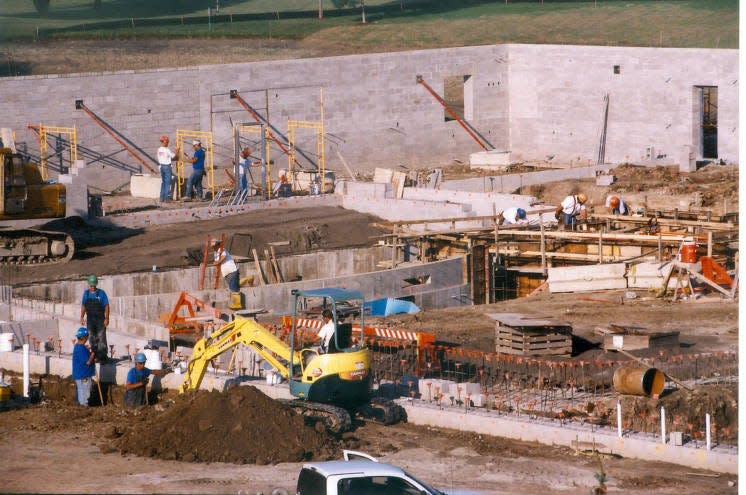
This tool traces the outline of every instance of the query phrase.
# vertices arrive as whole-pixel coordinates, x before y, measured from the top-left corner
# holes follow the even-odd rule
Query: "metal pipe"
[[[482,141],[466,124],[434,90],[426,83],[421,75],[416,75],[416,82],[424,87],[443,107],[464,129],[472,138],[476,142],[485,150],[489,149]]]
[[[23,346],[23,395],[25,398],[29,398],[30,378],[30,365],[29,344],[25,343]]]

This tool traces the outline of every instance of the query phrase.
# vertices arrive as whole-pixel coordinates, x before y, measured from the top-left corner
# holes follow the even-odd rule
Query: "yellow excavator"
[[[66,190],[64,185],[45,182],[37,166],[24,160],[21,154],[16,152],[13,140],[8,138],[9,132],[3,132],[0,144],[0,221],[39,219],[64,217],[66,212]],[[62,232],[53,232],[22,228],[13,228],[6,225],[0,225],[0,264],[30,264],[68,261],[74,255],[74,243],[72,237]]]
[[[288,383],[291,394],[297,399],[282,401],[305,416],[323,421],[329,430],[340,433],[351,428],[351,413],[385,424],[391,424],[403,419],[404,410],[390,400],[371,397],[372,374],[370,351],[352,340],[352,324],[338,322],[342,316],[357,315],[364,319],[364,301],[361,292],[337,288],[326,288],[311,290],[292,290],[294,300],[291,329],[288,344],[256,321],[239,317],[196,343],[187,367],[185,379],[180,388],[181,393],[199,388],[210,361],[241,344],[250,347],[275,368]],[[336,329],[329,352],[321,353],[315,346],[296,349],[297,323],[299,317],[311,301],[320,301],[320,305],[315,308],[331,309]]]

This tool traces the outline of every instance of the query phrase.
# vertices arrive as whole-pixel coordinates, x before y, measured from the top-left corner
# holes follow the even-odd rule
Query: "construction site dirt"
[[[628,494],[736,493],[737,477],[669,464],[588,454],[581,449],[545,446],[450,430],[428,428],[405,423],[387,426],[358,422],[353,430],[337,437],[311,425],[302,425],[298,418],[251,387],[181,397],[168,390],[154,406],[134,412],[123,409],[120,389],[114,388],[113,404],[85,409],[74,404],[74,384],[68,379],[41,377],[46,400],[27,408],[0,412],[0,452],[6,477],[3,492],[146,493],[269,493],[276,487],[292,492],[302,460],[340,458],[342,448],[361,450],[403,467],[436,487],[470,489],[485,493],[587,493],[598,484],[595,474],[606,472],[608,491]],[[274,241],[290,241],[294,253],[372,245],[387,232],[374,217],[335,207],[261,211],[241,215],[132,230],[93,228],[76,219],[54,222],[53,227],[73,234],[78,252],[70,263],[42,266],[0,266],[0,274],[12,285],[83,279],[89,273],[103,275],[195,266],[206,237],[246,232],[258,247]],[[617,353],[603,351],[597,328],[613,325],[679,333],[680,346],[675,354],[734,353],[738,343],[738,305],[715,297],[675,302],[638,289],[633,298],[622,290],[591,293],[555,294],[544,292],[529,297],[485,305],[422,311],[415,315],[389,317],[385,323],[400,329],[435,333],[439,342],[487,353],[495,351],[495,322],[484,313],[512,312],[542,315],[568,321],[585,348],[571,359],[588,363],[620,359]],[[714,415],[719,443],[735,445],[738,432],[737,382],[725,374],[738,373],[736,366],[723,371],[721,379],[668,393],[660,398],[624,398],[625,423],[643,432],[661,404],[681,422],[682,430],[700,431],[697,423],[706,411]],[[633,167],[619,172],[618,190],[637,205],[645,195],[667,198],[673,209],[698,191],[705,192],[697,200],[719,213],[737,210],[737,171],[715,165],[685,177],[663,169],[654,174]],[[567,181],[525,191],[552,205],[571,191],[587,190],[594,205],[602,204],[606,188],[596,188],[594,181]],[[151,206],[146,201],[112,197],[104,201],[110,212]],[[601,395],[593,407],[610,408]],[[646,357],[663,358],[657,351]]]

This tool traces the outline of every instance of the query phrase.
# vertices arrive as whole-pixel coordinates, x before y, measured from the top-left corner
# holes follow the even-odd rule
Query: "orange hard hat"
[[[613,195],[610,199],[610,206],[613,208],[618,208],[620,204],[620,200],[618,197],[614,196]]]
[[[160,138],[161,143],[163,141],[168,141],[169,139],[167,135],[161,135]]]

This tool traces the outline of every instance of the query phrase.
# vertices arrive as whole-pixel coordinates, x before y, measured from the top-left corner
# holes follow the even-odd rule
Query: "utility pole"
[[[365,4],[365,0],[361,0],[362,16],[362,23],[364,24],[366,23]]]
[[[319,19],[323,19],[323,0],[319,0],[318,3],[318,17]]]

